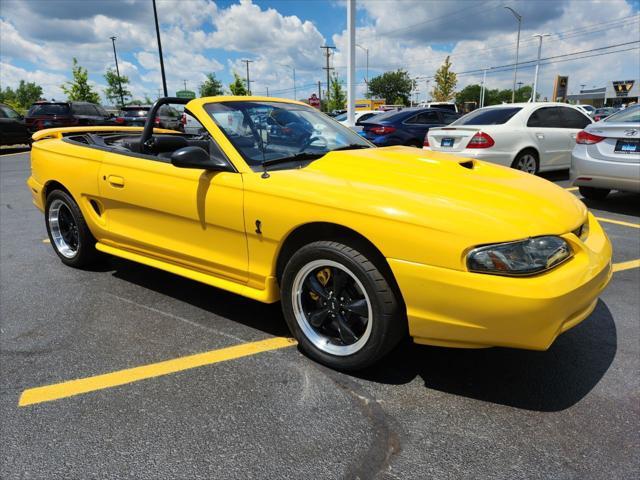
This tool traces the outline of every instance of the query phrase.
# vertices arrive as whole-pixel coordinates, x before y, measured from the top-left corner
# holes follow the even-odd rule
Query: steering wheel
[[[311,136],[303,145],[298,151],[298,153],[300,153],[304,151],[314,142],[320,140],[322,140],[324,143],[323,147],[327,147],[328,145],[326,138],[314,136]]]

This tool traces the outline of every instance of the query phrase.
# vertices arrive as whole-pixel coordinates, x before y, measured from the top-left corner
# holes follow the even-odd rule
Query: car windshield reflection
[[[372,148],[371,144],[356,133],[332,120],[313,108],[291,103],[263,101],[212,102],[204,107],[207,112],[250,166],[258,171],[263,165],[286,164],[288,159],[293,162],[318,158],[333,150],[343,150],[351,148]]]

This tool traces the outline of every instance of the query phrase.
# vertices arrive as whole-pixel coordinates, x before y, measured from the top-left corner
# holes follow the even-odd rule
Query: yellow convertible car
[[[420,344],[467,348],[497,346],[546,350],[558,335],[588,317],[611,276],[611,244],[597,221],[573,195],[545,180],[501,166],[405,147],[376,148],[363,138],[302,102],[260,97],[218,97],[187,100],[163,98],[152,107],[144,129],[121,127],[57,128],[36,132],[31,156],[32,174],[27,182],[36,206],[43,211],[52,247],[65,265],[84,268],[102,252],[149,265],[263,302],[281,301],[286,323],[304,351],[318,361],[342,370],[363,368],[379,359],[407,335]],[[152,128],[156,110],[166,103],[186,103],[185,110],[201,124],[200,134],[188,134]]]

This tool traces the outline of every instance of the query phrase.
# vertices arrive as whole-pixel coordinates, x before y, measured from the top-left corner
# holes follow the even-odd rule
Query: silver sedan
[[[590,199],[604,199],[612,189],[640,193],[640,105],[635,105],[619,112],[599,122],[589,125],[576,136],[576,144],[572,152],[571,167],[571,178],[573,185],[577,185],[583,197]]]

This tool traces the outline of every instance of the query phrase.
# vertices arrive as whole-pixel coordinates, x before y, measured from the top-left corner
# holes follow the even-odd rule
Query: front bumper
[[[388,260],[403,295],[407,310],[410,334],[417,343],[454,347],[475,348],[498,346],[540,350],[546,350],[559,334],[578,324],[594,310],[598,296],[611,279],[611,243],[597,221],[589,213],[590,233],[585,243],[572,234],[562,236],[569,242],[574,253],[572,258],[551,271],[531,277],[504,277],[436,267],[393,259]]]
[[[573,185],[619,190],[640,193],[640,163],[599,160],[590,156],[586,145],[577,145],[573,150],[572,155],[570,175]],[[583,177],[589,178],[590,180],[583,179]]]

